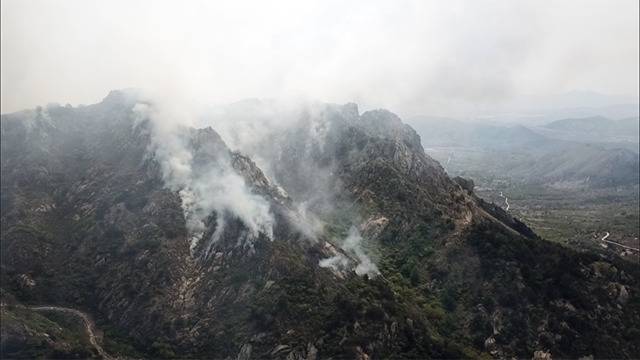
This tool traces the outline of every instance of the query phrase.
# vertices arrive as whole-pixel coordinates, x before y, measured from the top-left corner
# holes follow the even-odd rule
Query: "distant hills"
[[[633,142],[638,143],[640,118],[636,117],[631,117],[618,120],[614,120],[599,116],[594,117],[578,118],[571,118],[554,121],[546,125],[539,128],[538,131],[543,133],[547,136],[555,138],[583,142],[593,143],[604,142]]]
[[[470,123],[452,119],[427,117],[412,118],[407,121],[418,130],[427,152],[443,163],[453,174],[477,174],[481,176],[503,177],[522,182],[540,184],[571,183],[582,186],[599,187],[637,185],[639,180],[638,139],[638,116],[616,120],[600,116],[582,118],[570,118],[557,120],[538,126],[509,125],[505,124]]]

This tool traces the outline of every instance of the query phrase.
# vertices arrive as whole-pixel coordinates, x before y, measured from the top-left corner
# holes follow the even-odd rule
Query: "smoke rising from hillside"
[[[258,195],[252,193],[243,179],[232,167],[227,153],[217,151],[215,161],[207,161],[203,167],[196,165],[194,160],[195,152],[194,146],[190,143],[193,139],[192,129],[182,125],[189,122],[190,116],[186,113],[173,112],[165,104],[175,104],[171,102],[160,102],[150,101],[151,105],[139,102],[134,108],[134,113],[141,119],[149,119],[151,124],[151,145],[150,152],[160,165],[166,186],[180,195],[192,249],[197,246],[206,230],[205,220],[215,211],[217,224],[215,233],[209,241],[208,248],[217,240],[224,229],[225,223],[224,216],[228,213],[242,220],[249,230],[249,239],[255,239],[261,233],[272,240],[274,220],[268,202]]]
[[[380,273],[377,267],[366,254],[362,246],[363,239],[360,233],[356,227],[351,227],[348,234],[341,247],[346,253],[350,255],[358,261],[355,271],[357,275],[367,275],[371,277],[378,275]],[[329,258],[320,260],[319,265],[321,267],[327,267],[336,270],[340,270],[348,267],[350,263],[350,260],[342,254],[338,254]]]
[[[345,193],[335,173],[339,171],[329,159],[334,159],[336,149],[330,141],[331,133],[341,131],[333,128],[344,122],[357,122],[358,111],[356,106],[352,104],[345,107],[350,110],[343,114],[343,107],[300,100],[285,102],[272,100],[268,101],[248,100],[210,109],[200,118],[201,126],[211,126],[218,131],[230,147],[251,157],[276,185],[282,186],[294,200],[295,212],[292,216],[294,225],[308,237],[315,240],[326,237],[325,221],[339,213],[343,221],[351,222],[352,228],[347,237],[330,239],[354,259],[355,263],[340,254],[320,262],[322,266],[342,269],[353,265],[357,274],[374,276],[379,271],[362,246],[365,239],[356,231],[361,221],[359,212],[352,199],[341,198]]]

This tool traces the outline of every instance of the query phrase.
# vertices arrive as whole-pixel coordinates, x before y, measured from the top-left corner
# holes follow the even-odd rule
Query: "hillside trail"
[[[15,305],[15,307],[28,309],[36,311],[55,311],[67,313],[72,314],[82,319],[91,344],[102,358],[108,360],[115,360],[116,358],[109,355],[102,347],[99,343],[94,331],[95,325],[91,318],[88,314],[76,309],[57,306],[42,305],[40,306],[33,306]],[[1,306],[7,306],[7,304],[2,303]]]

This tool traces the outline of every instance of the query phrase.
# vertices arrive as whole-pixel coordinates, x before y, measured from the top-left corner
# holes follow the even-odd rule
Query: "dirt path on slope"
[[[41,306],[33,306],[15,305],[14,307],[20,308],[24,308],[29,309],[35,311],[55,311],[69,313],[81,318],[85,326],[85,329],[89,337],[89,340],[91,344],[102,358],[108,360],[113,360],[117,359],[108,354],[102,347],[98,342],[97,338],[94,331],[95,327],[94,323],[89,315],[81,311],[76,309],[57,306],[49,306],[45,305]],[[5,304],[0,304],[3,306],[8,306]]]

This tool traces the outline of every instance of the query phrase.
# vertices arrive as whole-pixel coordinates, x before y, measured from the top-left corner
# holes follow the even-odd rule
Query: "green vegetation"
[[[489,190],[486,185],[477,191],[477,195],[502,206],[505,200],[499,196],[501,191],[508,196],[512,215],[521,219],[544,239],[570,246],[578,250],[589,250],[603,251],[599,241],[608,231],[611,235],[609,239],[637,249],[640,245],[640,208],[637,188],[590,189],[556,189],[547,187],[518,184],[496,186],[494,190]],[[631,261],[640,262],[639,253],[625,253],[625,258]],[[619,255],[623,252],[621,248],[610,245],[606,252],[612,252]]]
[[[5,306],[0,310],[2,325],[2,335],[3,339],[2,358],[54,358],[79,359],[96,357],[92,346],[89,342],[82,320],[72,315],[49,312],[38,312],[24,308]]]

